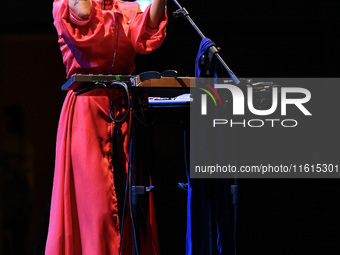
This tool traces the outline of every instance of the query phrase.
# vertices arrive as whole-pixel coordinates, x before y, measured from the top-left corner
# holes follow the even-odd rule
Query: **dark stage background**
[[[0,254],[43,254],[53,176],[55,138],[59,114],[65,94],[59,88],[66,80],[56,35],[52,22],[52,1],[2,1],[0,5],[0,158]],[[185,7],[205,35],[213,40],[222,48],[221,55],[237,77],[339,77],[339,12],[340,2],[333,0],[320,1],[294,0],[282,1],[270,0],[244,0],[234,1],[198,0],[194,1],[182,0],[181,4]],[[240,180],[240,195],[238,236],[239,254],[340,254],[339,237],[339,205],[340,189],[339,180]],[[194,62],[201,39],[185,20],[174,20],[171,13],[176,9],[173,3],[169,0],[168,7],[169,23],[165,42],[162,47],[149,55],[137,57],[136,75],[142,71],[176,69],[180,76],[194,76]],[[173,183],[167,196],[172,198],[168,200],[158,193],[159,199],[157,206],[162,254],[184,254],[185,242],[186,192],[176,189],[177,176],[167,179]],[[168,127],[166,131],[157,133],[160,156],[154,162],[164,163],[171,158],[174,175],[178,174],[178,181],[183,181],[182,153],[170,158],[164,155],[182,152],[182,137],[180,132],[177,137],[169,140],[178,128],[169,129],[170,121],[167,116],[175,113],[165,113],[159,117]],[[314,135],[321,135],[322,130]]]

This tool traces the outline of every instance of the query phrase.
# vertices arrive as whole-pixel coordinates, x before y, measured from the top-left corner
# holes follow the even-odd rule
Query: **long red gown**
[[[48,237],[46,247],[46,255],[95,255],[99,254],[112,255],[118,254],[118,250],[120,238],[120,226],[112,160],[112,143],[114,123],[109,116],[110,102],[118,95],[112,90],[109,96],[77,96],[72,92],[67,93],[60,117],[57,138],[55,171],[54,176]],[[143,54],[148,53],[159,47],[165,38],[167,18],[166,13],[157,30],[146,27],[149,16],[149,7],[143,13],[138,9],[138,4],[134,2],[115,1],[93,2],[92,12],[89,18],[85,20],[81,19],[68,8],[68,0],[55,0],[53,6],[54,24],[57,30],[64,63],[68,78],[73,74],[102,74],[113,73],[118,74],[134,72],[134,61],[136,53]],[[141,237],[142,254],[154,254],[154,242],[157,236],[152,206],[151,198],[148,217],[154,237],[152,241],[149,234]],[[129,117],[122,123],[117,124],[121,141],[124,146],[124,161],[126,168],[128,163],[129,131]],[[124,224],[123,245],[122,254],[131,254],[131,237],[128,230],[131,226],[128,216]],[[116,47],[116,56],[113,66],[113,60]]]

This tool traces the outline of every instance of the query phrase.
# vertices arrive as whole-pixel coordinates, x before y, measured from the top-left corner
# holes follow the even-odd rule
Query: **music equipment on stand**
[[[132,101],[131,106],[129,107],[135,118],[132,118],[131,125],[131,135],[135,140],[135,133],[140,132],[140,128],[135,128],[140,121],[136,115],[137,110],[143,115],[145,110],[153,108],[175,107],[180,109],[184,107],[188,108],[192,101],[190,93],[190,88],[199,87],[199,78],[187,77],[165,77],[148,73],[147,75],[143,77],[130,75],[100,75],[88,74],[82,75],[78,74],[74,75],[65,83],[61,87],[63,91],[73,90],[77,96],[107,96],[107,89],[122,89],[122,84],[126,88],[128,100]],[[139,174],[144,169],[139,169],[140,165],[136,163],[141,157],[136,156],[137,150],[135,147],[132,151],[133,156],[132,158],[133,170],[131,182],[134,184],[130,191],[132,195],[131,201],[134,206],[133,210],[134,225],[137,230],[140,226],[139,217],[138,201],[140,197],[151,191],[154,187],[145,182],[141,185],[137,180],[143,179]],[[271,105],[271,89],[277,85],[272,82],[257,82],[247,79],[241,79],[241,83],[239,87],[244,90],[251,86],[253,90],[254,103],[256,104],[258,109],[265,108]],[[234,203],[236,205],[237,191],[235,184],[232,188]],[[179,111],[185,115],[185,122],[190,123],[189,111]],[[221,83],[232,83],[233,80],[222,78]],[[139,241],[138,233],[133,239]],[[158,78],[144,79],[146,77],[156,77]]]

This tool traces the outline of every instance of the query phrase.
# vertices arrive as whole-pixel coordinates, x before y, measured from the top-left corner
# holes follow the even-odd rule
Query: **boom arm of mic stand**
[[[183,17],[188,20],[188,21],[194,28],[203,40],[204,37],[205,38],[204,34],[203,34],[194,22],[190,17],[188,11],[184,8],[181,7],[177,0],[173,0],[176,5],[177,5],[179,9],[174,12],[173,15],[176,17]],[[227,65],[219,54],[218,51],[218,49],[214,46],[213,46],[209,49],[213,51],[213,53],[220,62],[222,66],[226,69],[230,76],[236,84],[239,84],[240,82],[239,80],[229,67]]]

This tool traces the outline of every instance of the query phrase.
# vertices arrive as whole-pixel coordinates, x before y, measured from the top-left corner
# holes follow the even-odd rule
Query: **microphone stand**
[[[179,4],[177,0],[173,0],[173,2],[178,6],[176,7],[180,8],[173,12],[173,16],[176,18],[181,17],[185,18],[192,26],[200,36],[202,39],[206,37],[204,35],[201,31],[190,17],[188,11]],[[220,63],[229,74],[231,78],[232,78],[236,85],[240,83],[239,79],[236,76],[224,61],[221,56],[220,56],[218,51],[218,47],[212,46],[210,46],[209,51],[209,61],[211,61],[213,56],[217,56],[216,57]],[[237,220],[238,188],[237,179],[235,176],[235,184],[231,186],[231,190],[234,209],[234,254],[236,254],[236,226]]]
[[[204,34],[203,34],[194,22],[190,17],[188,11],[184,8],[181,7],[177,0],[173,0],[176,5],[177,5],[179,9],[174,12],[173,13],[173,14],[175,18],[179,17],[183,17],[184,18],[190,23],[200,36],[202,39],[205,38]],[[227,65],[219,54],[218,51],[218,50],[215,46],[211,46],[209,49],[209,56],[216,56],[216,57],[224,68],[229,74],[235,83],[235,84],[239,84],[240,82],[239,80],[229,67]]]

